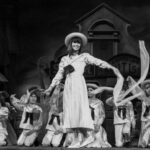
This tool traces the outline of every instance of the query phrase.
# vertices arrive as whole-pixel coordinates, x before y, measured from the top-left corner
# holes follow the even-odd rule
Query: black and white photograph
[[[71,149],[86,150],[100,149],[117,150],[126,150],[131,149],[135,150],[150,149],[150,43],[150,1],[146,0],[42,0],[0,0],[0,150],[50,150],[54,149],[61,150]]]

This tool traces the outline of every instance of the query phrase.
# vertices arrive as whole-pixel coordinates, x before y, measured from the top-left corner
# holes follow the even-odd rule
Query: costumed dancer
[[[7,121],[8,119],[9,111],[5,104],[5,101],[2,100],[4,99],[0,99],[0,146],[3,146],[7,144],[8,131],[7,130]],[[0,93],[0,98],[2,94],[3,93]]]
[[[131,132],[131,128],[134,129],[135,127],[135,119],[134,114],[133,105],[129,100],[128,102],[123,104],[119,106],[116,106],[114,103],[113,97],[111,97],[107,99],[106,102],[108,105],[113,106],[114,120],[115,136],[115,143],[116,147],[121,147],[130,142]],[[121,99],[123,94],[127,91],[128,87],[128,81],[124,81],[123,87],[121,92],[119,96],[119,99],[120,97],[121,101],[125,101]]]
[[[40,100],[39,98],[39,94],[40,92],[38,88],[37,87],[33,87],[28,90],[27,89],[27,94],[23,95],[20,100],[15,97],[15,95],[11,95],[11,101],[14,107],[19,110],[22,111],[23,111],[21,120],[19,128],[23,129],[23,130],[17,142],[17,144],[21,146],[22,145],[29,146],[33,145],[38,135],[38,133],[42,125],[42,110],[40,106],[38,104]]]
[[[135,98],[137,97],[140,100],[142,100],[142,109],[141,120],[142,124],[141,128],[141,132],[139,140],[138,146],[142,147],[146,147],[150,145],[149,138],[150,140],[150,125],[149,116],[150,96],[150,84],[149,80],[145,80],[146,77],[148,73],[149,67],[149,55],[146,49],[144,41],[139,41],[140,54],[141,66],[141,75],[140,79],[136,82],[132,77],[128,77],[128,80],[130,84],[130,88],[129,89],[123,96],[124,97],[131,91]],[[120,102],[118,105],[122,105],[122,104],[127,102],[131,100],[133,100],[133,97],[132,99],[128,98],[125,100]],[[142,90],[139,86],[140,83],[142,88]]]
[[[2,106],[9,108],[8,109],[9,114],[7,120],[6,118],[5,122],[7,129],[6,129],[8,134],[7,137],[7,145],[16,145],[17,141],[17,136],[14,129],[14,126],[12,125],[14,122],[16,114],[16,110],[15,109],[10,103],[9,94],[5,91],[0,91],[0,99],[2,103]]]
[[[142,105],[141,122],[141,129],[138,145],[140,147],[146,148],[144,147],[150,146],[150,140],[149,142],[150,136],[150,80],[148,79],[146,80],[145,81],[141,83],[141,89],[138,85],[133,91],[132,89],[132,92],[134,95],[138,93],[143,93],[137,98],[142,101]],[[137,82],[131,77],[129,79],[131,83],[131,85],[133,85]]]
[[[73,129],[75,133],[77,133],[76,137],[74,137],[74,140],[70,146],[69,145],[70,148],[79,147],[82,141],[80,141],[80,133],[84,131],[93,130],[94,128],[93,121],[90,112],[86,83],[83,75],[84,71],[86,65],[90,64],[95,65],[99,67],[105,69],[103,68],[111,69],[113,70],[115,74],[120,74],[119,73],[118,69],[117,69],[106,62],[96,58],[87,53],[82,53],[83,47],[86,46],[87,42],[87,38],[84,34],[77,32],[70,34],[66,36],[65,40],[65,44],[67,48],[69,54],[66,56],[62,57],[62,58],[59,64],[59,69],[48,89],[44,93],[49,94],[56,85],[58,85],[65,75],[66,76],[63,95],[63,104],[64,122],[63,124],[64,128],[69,129],[67,130]]]
[[[51,109],[50,107],[49,117],[46,128],[47,130],[47,132],[43,139],[42,144],[44,146],[49,146],[51,143],[53,147],[63,146],[65,140],[66,132],[64,128],[63,127],[63,114],[62,93],[64,92],[60,91],[63,89],[63,85],[61,84],[60,84],[56,86],[50,99]]]
[[[142,106],[141,121],[141,130],[138,146],[141,147],[146,148],[144,147],[150,146],[150,139],[149,141],[150,137],[150,80],[146,80],[141,84],[141,88],[143,89],[143,95],[138,98],[141,100],[142,100]]]
[[[96,94],[101,93],[105,90],[108,90],[113,91],[113,88],[105,87],[104,87],[100,89],[96,84],[89,83],[87,84],[88,94],[89,102],[89,106],[91,110],[91,115],[94,122],[94,131],[89,132],[90,135],[91,133],[91,137],[89,135],[89,139],[90,137],[91,139],[91,143],[87,143],[85,141],[82,145],[82,146],[91,147],[111,147],[111,146],[108,142],[107,138],[107,134],[105,130],[102,126],[103,123],[105,118],[105,114],[104,105],[102,101],[100,99],[96,98]]]

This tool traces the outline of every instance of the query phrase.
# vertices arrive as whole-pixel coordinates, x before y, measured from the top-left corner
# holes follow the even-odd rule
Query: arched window
[[[102,19],[98,20],[91,25],[88,31],[89,37],[89,41],[91,44],[91,51],[93,55],[104,60],[107,60],[114,56],[118,54],[118,47],[117,49],[119,38],[119,31],[117,31],[114,25],[111,21],[107,20],[100,20]]]

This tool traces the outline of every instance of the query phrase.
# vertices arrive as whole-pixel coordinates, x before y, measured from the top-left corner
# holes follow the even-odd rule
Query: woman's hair
[[[37,98],[37,103],[40,103],[40,92],[38,88],[39,87],[33,87],[29,88],[29,90],[30,94],[31,92],[30,96],[35,95]]]
[[[81,46],[79,50],[79,55],[81,52],[81,50],[83,46],[82,39],[78,37],[73,37],[69,42],[67,50],[68,50],[69,55],[71,55],[73,52],[72,46],[72,42],[76,41],[77,42],[81,43]]]

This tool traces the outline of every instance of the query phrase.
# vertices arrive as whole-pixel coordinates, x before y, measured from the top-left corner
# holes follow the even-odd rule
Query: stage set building
[[[87,36],[88,40],[88,44],[85,48],[90,54],[106,61],[118,68],[124,77],[131,75],[135,79],[139,79],[140,75],[140,63],[138,41],[131,36],[128,32],[128,27],[133,23],[131,21],[119,12],[115,10],[108,5],[103,3],[91,11],[85,14],[75,21],[75,23],[78,27],[78,31],[83,33]],[[3,44],[1,45],[4,49],[10,51],[5,55],[0,57],[1,59],[0,69],[3,74],[9,77],[9,85],[13,85],[14,80],[15,76],[13,76],[13,72],[10,69],[10,63],[15,66],[17,56],[20,54],[15,39],[17,39],[14,34],[10,32],[7,21],[3,23],[0,27],[0,32],[6,32],[1,34],[0,35],[0,39]],[[53,78],[57,71],[59,62],[62,56],[66,55],[66,48],[63,44],[55,53],[53,60],[50,62],[47,56],[41,57],[38,62],[38,67],[40,75],[40,82],[42,87],[44,88],[46,83],[44,81],[43,71],[50,75],[50,80]],[[101,70],[94,66],[90,66],[86,68],[85,75],[87,82],[94,82],[100,85],[104,85],[113,87],[116,83],[116,79],[115,75],[111,72],[107,70]],[[99,97],[104,101],[106,114],[106,118],[104,124],[107,133],[109,133],[108,140],[113,146],[114,142],[114,138],[113,115],[113,111],[111,107],[105,104],[105,99],[109,97],[111,93],[104,93]],[[138,137],[140,125],[140,115],[141,105],[134,101],[135,105],[135,112],[137,120],[136,133]],[[16,125],[17,127],[20,120],[17,117]],[[1,36],[5,35],[11,38],[11,40],[6,37]],[[8,45],[5,43],[9,43]]]

